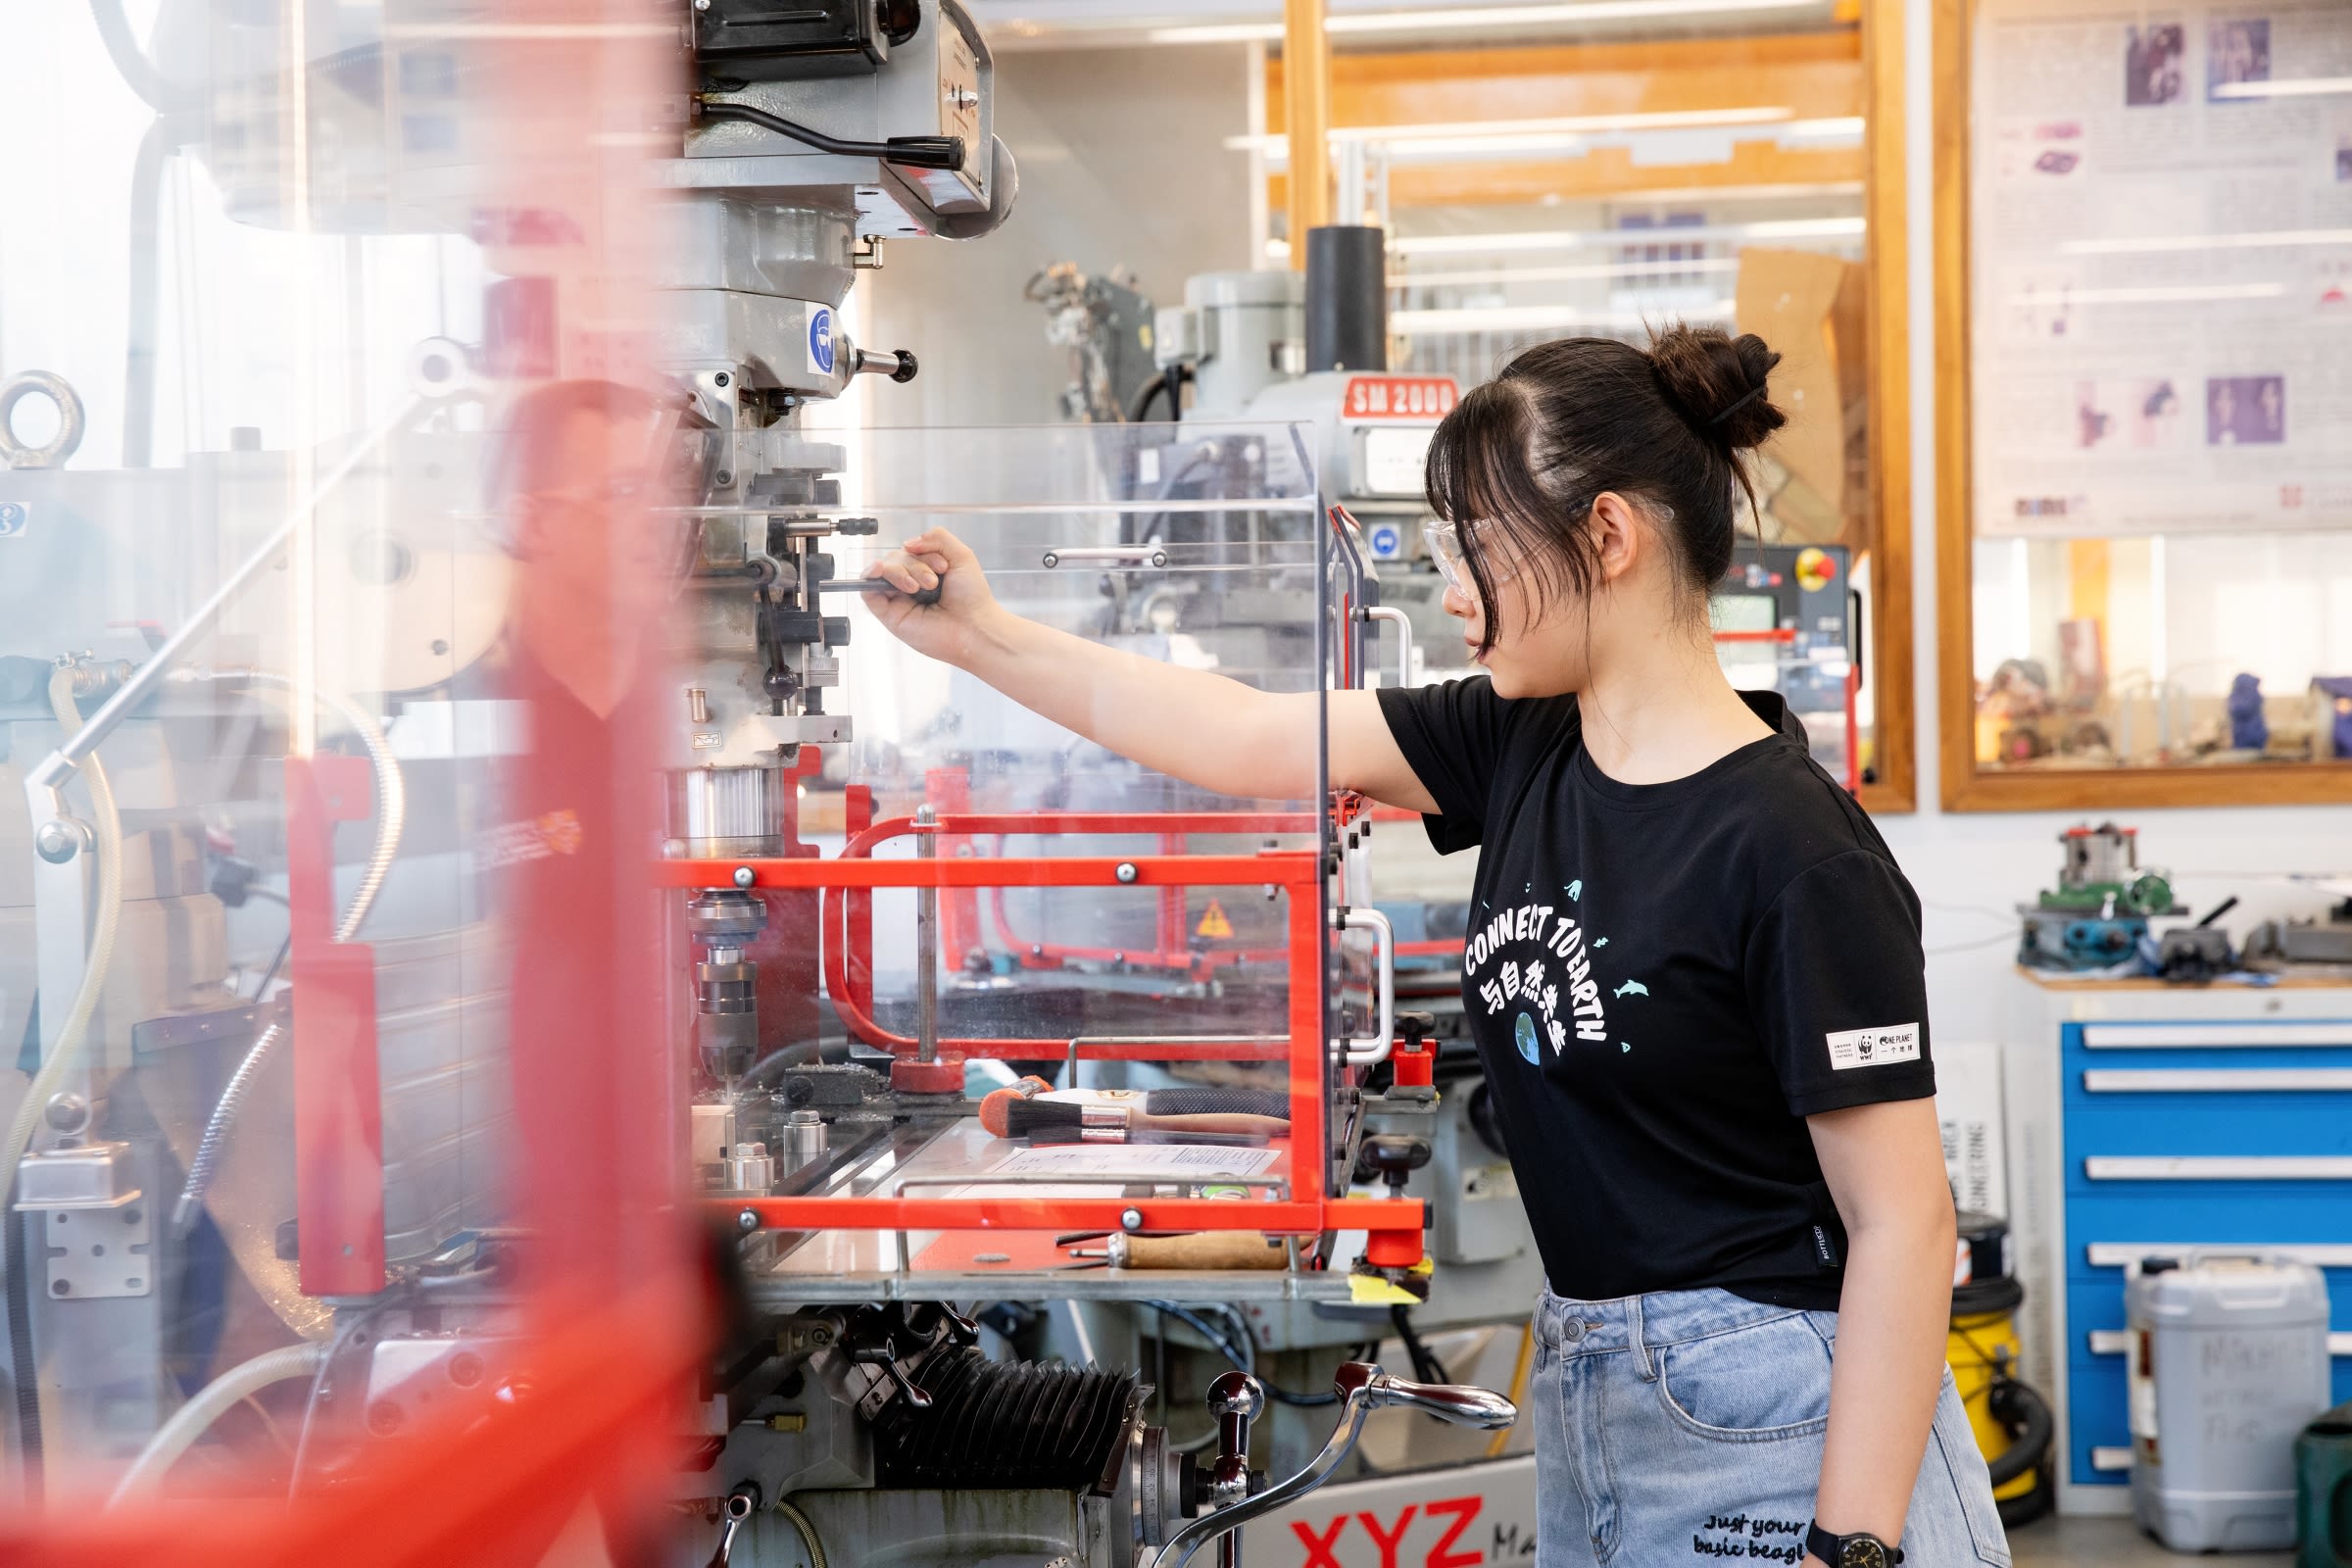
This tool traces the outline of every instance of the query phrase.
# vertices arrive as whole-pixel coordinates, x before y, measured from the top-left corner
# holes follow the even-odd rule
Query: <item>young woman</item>
[[[1481,676],[1419,689],[1334,694],[1329,710],[1330,783],[1421,813],[1442,852],[1482,845],[1463,996],[1545,1268],[1534,1399],[1542,1568],[1738,1558],[1840,1568],[1951,1568],[2010,1562],[1988,1481],[1943,1359],[1955,1228],[1935,1116],[1917,899],[1863,811],[1813,762],[1778,696],[1734,691],[1710,641],[1706,598],[1734,560],[1735,492],[1748,483],[1742,456],[1786,421],[1764,394],[1775,356],[1758,338],[1674,326],[1643,351],[1609,339],[1561,340],[1526,351],[1444,419],[1429,451],[1430,548]],[[897,635],[1076,732],[1166,773],[1242,798],[1302,798],[1314,791],[1314,696],[1262,693],[1210,673],[1161,664],[1021,620],[996,605],[971,551],[938,530],[889,556],[876,572],[908,592],[945,582],[937,606],[873,602]]]

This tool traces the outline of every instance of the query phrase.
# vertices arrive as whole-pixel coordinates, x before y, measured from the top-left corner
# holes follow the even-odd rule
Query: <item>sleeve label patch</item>
[[[1831,1063],[1834,1071],[1919,1060],[1921,1054],[1920,1024],[1914,1023],[1831,1033],[1826,1038]]]

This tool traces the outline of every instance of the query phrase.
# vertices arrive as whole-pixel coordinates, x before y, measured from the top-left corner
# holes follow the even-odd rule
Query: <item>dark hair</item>
[[[1588,597],[1598,578],[1598,546],[1589,521],[1594,500],[1611,490],[1648,508],[1674,552],[1683,583],[1698,604],[1730,566],[1735,547],[1735,485],[1756,504],[1743,454],[1788,422],[1765,394],[1767,375],[1781,358],[1753,333],[1734,339],[1719,328],[1676,324],[1655,332],[1647,351],[1614,339],[1584,337],[1556,340],[1522,351],[1494,378],[1465,395],[1433,434],[1426,468],[1426,495],[1435,514],[1462,529],[1462,548],[1484,611],[1485,647],[1492,647],[1500,629],[1491,574],[1481,548],[1503,541],[1536,586],[1537,604],[1558,591]]]

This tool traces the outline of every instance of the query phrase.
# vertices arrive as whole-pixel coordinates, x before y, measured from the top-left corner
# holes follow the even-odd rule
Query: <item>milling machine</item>
[[[1196,1440],[1151,1418],[1143,1338],[1091,1330],[1072,1298],[1250,1301],[1286,1311],[1396,1285],[1421,1261],[1418,1206],[1343,1197],[1368,1117],[1358,1072],[1390,1053],[1392,1012],[1360,936],[1381,923],[1325,871],[1340,848],[1322,804],[1206,802],[1147,780],[897,651],[865,618],[857,552],[945,516],[980,547],[1004,597],[1069,628],[1166,657],[1199,658],[1202,618],[1260,626],[1243,677],[1308,690],[1333,680],[1359,627],[1326,613],[1349,569],[1316,504],[1314,449],[1285,423],[1025,448],[1023,432],[820,433],[807,416],[865,373],[911,378],[912,356],[859,349],[839,320],[853,278],[898,237],[978,238],[1004,221],[1017,178],[994,133],[991,56],[956,0],[824,0],[796,10],[710,0],[681,18],[687,111],[607,132],[599,149],[662,140],[653,347],[606,361],[642,371],[645,495],[564,495],[559,523],[642,516],[628,559],[664,585],[645,641],[672,676],[619,715],[657,740],[612,770],[659,769],[670,984],[652,1039],[667,1100],[625,1107],[673,1130],[691,1205],[717,1223],[722,1326],[661,1476],[678,1562],[1175,1565],[1332,1475],[1374,1410],[1402,1406],[1485,1430],[1510,1422],[1507,1400],[1323,1356],[1314,1454],[1250,1431],[1269,1394],[1243,1369],[1202,1382],[1214,1428]],[[410,1437],[535,1416],[529,1296],[547,1239],[516,1223],[518,1189],[627,1152],[535,1145],[572,1087],[525,1071],[509,974],[552,934],[506,917],[515,882],[597,854],[595,791],[542,811],[515,780],[551,716],[485,674],[568,644],[520,606],[559,564],[509,503],[519,429],[502,422],[536,387],[594,374],[594,268],[532,271],[537,252],[616,244],[556,199],[478,177],[501,148],[475,96],[540,37],[426,0],[255,13],[199,0],[166,6],[155,53],[207,74],[159,71],[104,0],[94,10],[117,64],[158,112],[137,178],[150,205],[164,160],[192,159],[221,194],[212,244],[235,253],[239,228],[348,236],[340,374],[298,383],[289,425],[156,469],[156,259],[136,260],[121,470],[70,467],[85,410],[55,376],[56,437],[25,441],[1,391],[0,535],[19,551],[0,666],[0,739],[30,816],[6,835],[0,919],[16,928],[0,1021],[27,1042],[6,1168],[11,1480],[28,1499],[97,1481],[122,1504],[161,1492],[332,1503],[403,1462]],[[1162,1076],[1220,1068],[1278,1083],[1286,1126],[1247,1144],[1053,1145],[986,1133],[965,1094],[1010,1060]],[[1146,1243],[1173,1233],[1276,1238],[1274,1270],[1072,1268],[1065,1224]],[[479,317],[403,302],[366,319],[402,264],[479,294]],[[1069,1017],[1042,1005],[1026,964],[1087,980]],[[393,381],[367,339],[428,315]],[[1137,547],[1166,515],[1228,518],[1220,534]],[[316,253],[304,253],[296,318],[317,318]],[[667,56],[666,30],[586,34]],[[555,580],[625,600],[593,572]]]

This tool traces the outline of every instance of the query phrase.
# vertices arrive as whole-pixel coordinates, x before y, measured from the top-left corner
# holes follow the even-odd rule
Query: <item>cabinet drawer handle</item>
[[[2211,1250],[2215,1244],[2179,1242],[2175,1243],[2091,1243],[2085,1249],[2086,1260],[2091,1267],[2122,1268],[2148,1257],[2182,1257],[2200,1250]],[[2352,1268],[2352,1244],[2232,1243],[2233,1252],[2280,1257],[2324,1268]]]
[[[2275,1069],[2085,1069],[2082,1076],[2084,1092],[2094,1094],[2139,1093],[2266,1092],[2279,1093],[2352,1091],[2352,1068],[2282,1068]]]
[[[2094,1330],[2088,1334],[2089,1349],[2095,1354],[2128,1354],[2131,1339],[2130,1332],[2125,1330]],[[2330,1333],[2328,1337],[2328,1353],[2335,1357],[2352,1357],[2352,1333]]]
[[[2117,1024],[2084,1024],[2082,1031],[2083,1048],[2097,1050],[2132,1049],[2190,1049],[2235,1047],[2352,1047],[2352,1023],[2264,1023],[2226,1025]]]
[[[2352,1180],[2352,1156],[2093,1156],[2083,1159],[2085,1177],[2093,1181],[2180,1181]]]

